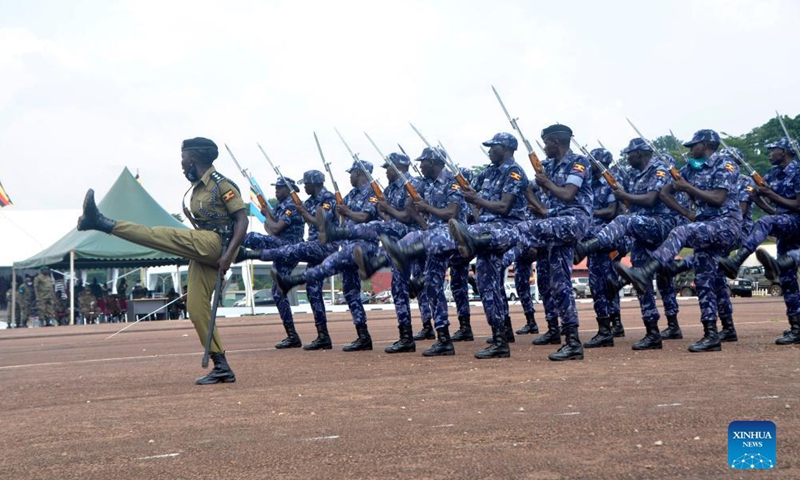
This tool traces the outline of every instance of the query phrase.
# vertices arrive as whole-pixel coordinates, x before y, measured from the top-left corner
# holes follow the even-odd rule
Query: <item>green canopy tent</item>
[[[38,254],[25,260],[13,264],[13,270],[36,268],[44,266],[59,269],[70,269],[70,279],[75,279],[75,269],[108,268],[136,268],[176,264],[188,264],[187,260],[182,257],[137,245],[126,240],[97,231],[79,231],[73,229],[58,241]],[[159,205],[138,182],[126,167],[98,205],[103,214],[114,219],[131,221],[143,225],[153,227],[170,227],[182,229],[188,228],[176,219]],[[74,281],[70,281],[70,322],[74,324]],[[12,313],[15,303],[15,295],[12,293]],[[11,278],[16,281],[15,271]],[[12,287],[16,292],[16,284]]]

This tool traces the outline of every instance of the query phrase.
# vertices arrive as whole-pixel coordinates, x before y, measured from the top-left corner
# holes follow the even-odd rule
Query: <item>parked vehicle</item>
[[[683,273],[675,277],[675,288],[678,295],[683,297],[688,296],[697,296],[697,291],[694,279],[695,276],[693,271],[689,272]],[[752,297],[754,287],[753,283],[750,279],[742,277],[728,281],[729,294],[733,297],[739,296],[744,297]]]
[[[273,296],[271,290],[267,289],[262,289],[264,290],[259,290],[254,293],[254,306],[275,306],[276,302],[274,301]],[[243,307],[247,306],[246,298],[243,298],[236,301],[233,305],[235,307]]]
[[[591,296],[589,285],[589,281],[588,277],[572,277],[571,280],[573,290],[576,298],[586,298]]]
[[[752,285],[752,290],[762,289],[766,289],[771,296],[783,296],[783,290],[778,281],[772,281],[766,278],[764,268],[761,264],[756,266],[741,266],[738,272],[738,277],[750,280]]]
[[[394,303],[392,294],[391,290],[385,290],[374,295],[370,300],[370,303],[379,304],[389,304]]]

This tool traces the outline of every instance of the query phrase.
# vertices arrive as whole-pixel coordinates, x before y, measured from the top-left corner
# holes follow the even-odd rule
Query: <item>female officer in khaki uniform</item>
[[[212,164],[218,155],[217,145],[207,138],[195,138],[183,141],[181,165],[185,176],[192,183],[190,209],[183,210],[197,230],[187,230],[164,227],[148,227],[122,220],[109,219],[100,213],[95,203],[93,189],[88,191],[84,201],[83,214],[78,221],[78,230],[99,230],[141,245],[189,258],[187,310],[202,343],[207,336],[211,313],[211,299],[218,271],[224,274],[234,261],[248,226],[245,205],[235,184],[217,172]],[[235,381],[235,375],[227,363],[218,332],[215,327],[210,352],[215,367],[205,376],[195,382],[201,385]],[[227,242],[227,248],[223,251],[223,244]]]

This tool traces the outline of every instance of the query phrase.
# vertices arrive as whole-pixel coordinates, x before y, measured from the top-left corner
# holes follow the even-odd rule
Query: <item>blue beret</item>
[[[541,131],[541,138],[546,141],[549,137],[564,138],[562,137],[571,138],[574,132],[567,126],[560,124],[556,124],[547,127]]]
[[[388,155],[388,159],[397,166],[410,166],[410,160],[408,156],[404,154],[400,153],[392,153]],[[382,166],[382,168],[389,168],[390,166],[388,162],[385,162]]]
[[[371,162],[363,160],[361,160],[361,162],[366,170],[370,173],[374,172],[373,171],[373,166]],[[354,160],[354,162],[350,168],[345,171],[348,173],[350,173],[355,170],[356,171],[360,171],[361,169],[358,162]]]
[[[653,150],[648,143],[641,138],[638,137],[631,140],[630,141],[628,146],[624,149],[622,151],[623,154],[628,154],[634,151],[653,152]]]
[[[691,140],[682,144],[686,147],[690,148],[695,145],[699,143],[713,143],[720,144],[720,138],[717,132],[709,129],[704,129],[696,132]]]
[[[275,184],[270,184],[277,187],[284,187],[291,188],[293,191],[298,192],[300,191],[295,181],[287,177],[279,177]],[[287,184],[288,181],[288,186]]]
[[[489,141],[483,142],[483,146],[489,147],[497,145],[505,147],[513,151],[516,151],[518,147],[518,141],[512,134],[504,132],[495,134]]]
[[[434,150],[433,148],[427,147],[423,149],[423,150],[420,156],[415,160],[420,161],[430,161],[443,164],[445,163],[444,157],[444,153],[439,149]]]
[[[302,184],[324,184],[325,179],[325,175],[321,171],[315,170],[309,170],[303,174],[303,178],[297,183]]]
[[[775,142],[770,143],[766,145],[766,149],[782,149],[792,154],[797,154],[792,147],[790,140],[785,136]]]
[[[593,157],[602,164],[607,167],[611,164],[613,160],[613,156],[610,152],[603,148],[596,148],[590,152],[591,156]]]

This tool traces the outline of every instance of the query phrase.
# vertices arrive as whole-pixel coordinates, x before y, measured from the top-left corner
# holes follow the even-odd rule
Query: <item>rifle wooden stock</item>
[[[335,192],[335,197],[337,204],[338,205],[342,205],[344,204],[342,195],[341,194],[337,189]],[[344,215],[340,215],[340,224],[343,225],[345,224],[345,217]]]
[[[531,150],[529,154],[529,158],[534,170],[537,174],[544,174],[543,166],[540,160],[536,154]]]
[[[256,193],[257,200],[259,203],[259,209],[263,209],[267,207],[267,203],[265,199],[262,194],[258,193],[257,195]]]
[[[676,180],[680,180],[681,178],[679,172],[675,166],[669,168],[669,172],[675,181]]]
[[[291,196],[294,204],[297,206],[301,205],[302,202],[301,201],[298,194],[296,192],[292,191],[291,192]]]
[[[421,200],[421,198],[416,190],[413,185],[409,182],[405,183],[405,187],[409,194],[413,200],[413,201],[417,202]]]
[[[758,186],[767,186],[768,188],[768,185],[761,175],[757,172],[754,170],[751,175],[753,179]]]
[[[376,196],[378,200],[383,201],[385,200],[383,193],[380,188],[376,181],[373,180],[371,183],[371,187]]]
[[[610,171],[606,170],[605,169],[602,174],[605,179],[610,187],[613,188],[617,188],[618,186],[617,182],[613,175],[612,175]]]
[[[461,173],[457,173],[455,176],[456,181],[462,189],[466,190],[467,189],[471,189],[471,185],[469,184],[465,178]]]

